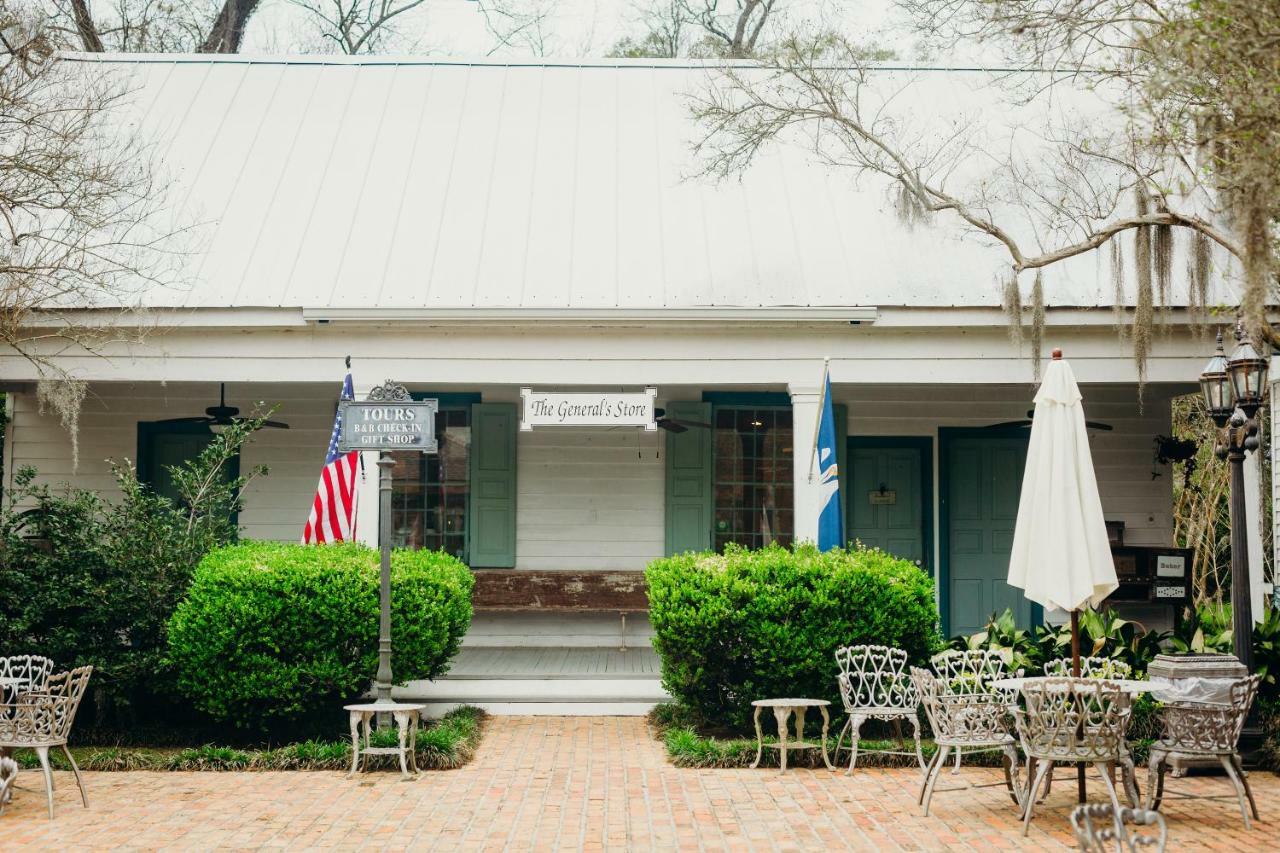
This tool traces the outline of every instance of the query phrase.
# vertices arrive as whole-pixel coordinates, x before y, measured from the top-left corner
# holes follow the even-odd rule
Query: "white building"
[[[946,220],[910,229],[897,220],[883,188],[811,165],[801,149],[768,152],[740,183],[689,179],[691,126],[684,94],[708,82],[708,70],[665,62],[506,64],[416,60],[83,55],[71,57],[129,81],[132,123],[157,140],[182,215],[202,224],[187,287],[152,291],[145,299],[160,326],[144,344],[98,356],[65,355],[63,363],[92,384],[80,425],[80,465],[74,470],[68,435],[35,405],[30,364],[0,352],[11,415],[3,471],[34,464],[43,479],[111,490],[107,458],[134,457],[148,476],[208,439],[156,424],[226,400],[244,411],[265,400],[291,429],[265,431],[243,452],[243,464],[269,463],[271,475],[254,483],[241,518],[246,537],[297,540],[306,516],[333,420],[345,356],[351,355],[358,396],[389,377],[441,402],[439,456],[402,458],[395,471],[395,543],[452,550],[477,569],[486,596],[452,679],[407,690],[442,701],[487,700],[496,708],[527,710],[589,701],[596,710],[635,711],[661,697],[643,618],[639,574],[650,559],[683,549],[814,537],[817,495],[806,468],[825,357],[848,438],[844,490],[850,534],[916,560],[937,579],[944,631],[974,630],[991,612],[1012,605],[1026,621],[1040,617],[1004,581],[1027,429],[992,426],[1025,420],[1035,388],[1028,343],[1015,344],[1000,305],[1001,252],[971,240]],[[1106,266],[1090,255],[1052,272],[1044,348],[1062,347],[1082,384],[1088,418],[1108,425],[1091,436],[1107,519],[1124,523],[1124,544],[1167,548],[1173,544],[1170,469],[1154,461],[1154,438],[1170,433],[1170,398],[1190,392],[1209,351],[1191,332],[1185,281],[1178,284],[1140,396],[1132,354],[1114,331]],[[710,424],[678,432],[628,428],[518,429],[520,388],[627,391],[654,387],[666,416]],[[989,80],[975,71],[912,71],[917,95],[936,105],[973,105]],[[367,537],[377,531],[375,469],[369,464],[359,527]]]

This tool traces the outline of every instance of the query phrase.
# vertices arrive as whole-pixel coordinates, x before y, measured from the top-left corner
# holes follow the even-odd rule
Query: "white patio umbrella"
[[[1056,348],[1037,394],[1007,582],[1022,589],[1027,598],[1047,608],[1059,608],[1071,613],[1072,672],[1080,676],[1078,611],[1087,604],[1098,606],[1118,585],[1091,455],[1079,388],[1072,371]]]

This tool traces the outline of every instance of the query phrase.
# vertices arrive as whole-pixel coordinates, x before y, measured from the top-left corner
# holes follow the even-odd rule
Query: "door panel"
[[[922,565],[926,565],[924,494],[923,488],[924,452],[920,446],[855,446],[851,452],[850,488],[846,501],[848,517],[849,538]]]
[[[991,613],[1011,609],[1020,627],[1028,627],[1032,620],[1032,607],[1019,590],[1008,585],[1006,581],[1026,455],[1027,437],[1021,436],[965,436],[952,439],[948,445],[946,469],[942,472],[946,482],[949,585],[949,633],[964,634],[981,630]]]

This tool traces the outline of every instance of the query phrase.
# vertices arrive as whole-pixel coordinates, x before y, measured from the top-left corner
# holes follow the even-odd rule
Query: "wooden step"
[[[491,569],[475,569],[474,574],[473,606],[478,610],[499,611],[647,611],[648,604],[643,572],[627,571],[538,571]]]

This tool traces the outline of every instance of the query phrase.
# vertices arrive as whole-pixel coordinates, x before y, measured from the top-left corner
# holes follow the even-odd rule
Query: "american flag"
[[[356,503],[355,479],[359,462],[359,451],[342,452],[338,449],[343,427],[341,409],[337,414],[317,490],[301,540],[306,544],[354,540],[356,531],[355,507]],[[354,394],[351,373],[347,372],[343,383],[340,400],[354,400]]]

